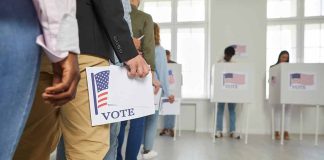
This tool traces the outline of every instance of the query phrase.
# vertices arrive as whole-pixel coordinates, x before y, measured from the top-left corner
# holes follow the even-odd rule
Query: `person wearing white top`
[[[281,123],[280,125],[281,113],[281,109],[280,105],[274,105],[275,119],[274,118],[275,122],[275,138],[276,140],[280,140],[280,129]],[[290,105],[286,105],[285,110],[285,121],[284,138],[285,140],[289,140],[290,139],[288,129],[290,125],[291,111],[291,107]],[[283,63],[289,63],[289,52],[284,50],[285,51],[281,51],[278,57],[278,59],[277,63],[271,66],[270,67],[270,68],[273,67],[278,64]],[[269,81],[271,81],[270,79]]]
[[[226,103],[228,104],[228,108],[230,119],[230,130],[229,128],[230,137],[233,138],[240,139],[239,135],[237,135],[235,131],[236,129],[236,112],[235,114],[236,103]],[[218,103],[217,115],[216,132],[215,138],[219,138],[223,137],[223,132],[222,134],[223,128],[223,120],[225,103]],[[232,59],[232,58],[235,54],[235,48],[234,46],[230,46],[224,49],[224,58],[218,61],[220,63],[229,63],[233,62]]]

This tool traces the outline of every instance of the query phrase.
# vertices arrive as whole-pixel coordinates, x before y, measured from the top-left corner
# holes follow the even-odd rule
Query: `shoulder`
[[[155,45],[155,52],[158,53],[163,53],[164,52],[165,54],[165,50],[161,45],[157,45],[156,47]]]
[[[147,20],[151,20],[153,22],[152,16],[149,14],[139,10],[139,15],[143,17],[143,19]]]

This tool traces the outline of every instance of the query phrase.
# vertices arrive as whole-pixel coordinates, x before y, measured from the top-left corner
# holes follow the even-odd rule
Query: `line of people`
[[[160,44],[159,28],[150,15],[137,9],[141,0],[111,0],[107,1],[95,0],[59,0],[55,1],[47,0],[32,0],[34,5],[42,32],[37,38],[37,44],[42,47],[39,81],[36,89],[36,93],[30,113],[15,152],[12,156],[16,160],[41,159],[49,159],[52,152],[57,148],[57,159],[62,160],[66,159],[107,160],[123,159],[121,152],[127,122],[116,123],[92,127],[90,118],[88,90],[85,69],[86,67],[105,66],[112,64],[124,66],[128,69],[129,78],[144,77],[150,72],[154,75],[152,81],[155,95],[161,86],[164,97],[168,97],[168,102],[173,103],[175,97],[169,92],[167,78],[168,74],[166,52]],[[130,128],[126,147],[125,160],[136,160],[142,143],[143,145],[142,157],[147,159],[158,155],[153,149],[154,140],[157,128],[158,110],[155,114],[145,117],[130,120]]]

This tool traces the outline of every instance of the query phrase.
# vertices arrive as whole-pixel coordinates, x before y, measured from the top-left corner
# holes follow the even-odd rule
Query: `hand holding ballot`
[[[90,103],[91,118],[93,126],[98,125],[128,120],[145,116],[149,115],[154,113],[155,109],[154,102],[154,97],[152,83],[152,75],[150,74],[143,78],[129,78],[127,75],[128,70],[124,67],[111,66],[107,67],[90,67],[86,68],[87,74],[88,88]]]
[[[125,62],[128,72],[127,70],[127,74],[130,78],[139,77],[143,78],[144,77],[148,74],[150,69],[149,70],[149,65],[148,65],[143,57],[144,56],[138,55],[137,56],[130,60],[126,62]]]

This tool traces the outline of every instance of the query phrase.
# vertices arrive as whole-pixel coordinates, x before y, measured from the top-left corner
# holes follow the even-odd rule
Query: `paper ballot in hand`
[[[160,105],[161,101],[162,92],[162,88],[161,87],[156,95],[154,95],[154,100],[155,110],[159,110]]]
[[[87,76],[90,107],[92,124],[93,126],[98,125],[128,120],[145,116],[149,115],[154,113],[155,109],[154,104],[154,98],[152,82],[152,75],[150,74],[144,78],[140,78],[130,79],[127,75],[127,69],[123,67],[113,66],[107,67],[90,67],[86,68]]]
[[[160,115],[179,115],[180,113],[181,100],[177,98],[175,100],[173,103],[169,103],[167,97],[163,97],[162,96],[161,101]]]

